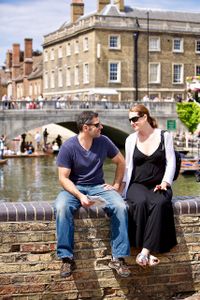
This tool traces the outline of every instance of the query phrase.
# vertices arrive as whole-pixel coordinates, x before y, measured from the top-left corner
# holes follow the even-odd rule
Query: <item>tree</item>
[[[181,103],[177,103],[177,105],[176,107],[178,116],[182,123],[187,127],[189,131],[193,133],[196,129],[198,125],[200,122],[200,106],[198,103],[194,102],[183,102]]]

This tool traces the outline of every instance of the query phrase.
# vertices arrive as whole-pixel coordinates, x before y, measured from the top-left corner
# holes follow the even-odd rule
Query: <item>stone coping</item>
[[[53,203],[42,201],[44,202],[0,202],[0,222],[11,222],[34,221],[55,221],[55,215],[54,210]],[[193,196],[181,196],[177,197],[174,197],[172,201],[175,215],[200,214],[200,196],[195,197]],[[82,207],[76,212],[75,217],[76,219],[95,218],[103,218],[107,217],[107,216],[103,209],[95,207],[87,209]]]

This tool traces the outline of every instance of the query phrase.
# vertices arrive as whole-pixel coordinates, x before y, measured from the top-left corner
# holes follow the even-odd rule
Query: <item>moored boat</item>
[[[1,159],[0,161],[0,165],[7,163],[7,159]]]
[[[182,158],[181,164],[181,168],[180,172],[181,174],[186,173],[194,173],[200,170],[200,160],[197,158],[191,158],[187,157],[189,158],[183,157],[185,158]]]

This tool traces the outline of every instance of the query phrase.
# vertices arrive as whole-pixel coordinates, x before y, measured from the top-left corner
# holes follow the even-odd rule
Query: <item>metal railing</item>
[[[24,101],[0,101],[0,110],[51,110],[68,109],[66,110],[75,109],[79,110],[84,109],[89,109],[94,110],[92,109],[106,110],[108,109],[127,110],[131,107],[139,103],[144,104],[152,113],[159,114],[176,114],[176,103],[171,101],[162,101],[164,102],[156,101],[148,101],[144,102],[125,101],[121,102],[115,101],[117,102],[111,101],[77,101],[57,100],[35,101]]]

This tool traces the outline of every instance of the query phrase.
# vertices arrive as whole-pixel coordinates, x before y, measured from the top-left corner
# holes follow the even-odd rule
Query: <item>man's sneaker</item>
[[[112,269],[115,269],[118,274],[122,277],[128,277],[131,273],[131,272],[125,262],[123,258],[114,258],[109,262],[108,266]]]
[[[72,272],[72,271],[76,269],[75,261],[74,260],[67,257],[62,259],[62,263],[60,271],[60,276],[64,278],[67,277],[71,276]]]

